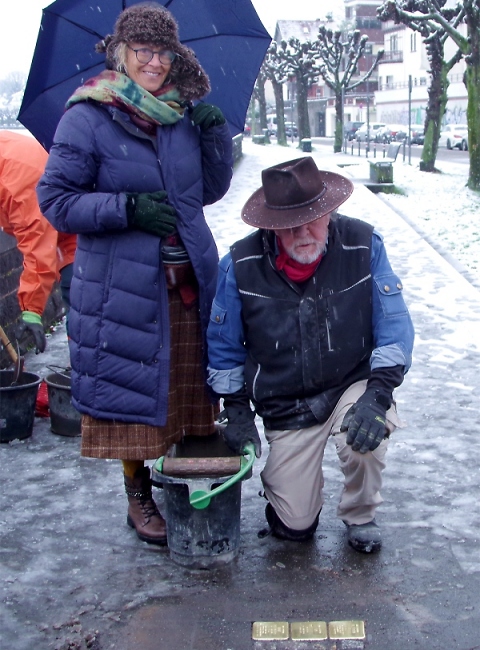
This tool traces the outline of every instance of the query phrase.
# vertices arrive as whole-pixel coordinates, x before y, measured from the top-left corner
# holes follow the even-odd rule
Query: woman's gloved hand
[[[176,229],[176,209],[164,202],[167,200],[167,194],[164,190],[150,193],[127,193],[127,201],[126,206],[128,226],[162,237],[172,234]]]
[[[218,126],[224,124],[226,120],[221,110],[217,106],[203,103],[198,103],[190,112],[190,118],[194,125],[199,126],[202,131],[205,131],[214,126]]]
[[[46,339],[42,320],[41,316],[36,313],[29,311],[22,311],[21,321],[15,331],[15,338],[19,341],[26,335],[30,333],[33,334],[37,355],[39,352],[44,353],[46,346]]]

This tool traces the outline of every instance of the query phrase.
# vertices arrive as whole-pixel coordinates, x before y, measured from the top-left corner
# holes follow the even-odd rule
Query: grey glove
[[[246,445],[251,442],[254,445],[256,458],[260,458],[261,454],[261,443],[255,423],[255,412],[250,409],[250,402],[245,390],[240,390],[235,393],[223,396],[224,402],[224,406],[228,420],[226,427],[223,432],[226,443],[236,454],[243,454]]]
[[[33,312],[27,311],[23,311],[21,320],[15,331],[15,338],[19,341],[30,333],[33,335],[37,355],[39,352],[44,353],[46,346],[46,339],[41,316]]]
[[[175,232],[176,226],[176,210],[165,202],[168,194],[164,191],[149,193],[136,193],[127,194],[127,201],[126,206],[128,226],[162,237],[167,236]]]
[[[353,450],[363,454],[376,449],[387,435],[386,420],[386,413],[393,401],[392,395],[394,388],[398,386],[403,382],[404,374],[404,365],[373,369],[365,393],[348,409],[339,431],[347,431],[347,444],[351,445]]]
[[[391,400],[389,401],[386,395],[377,389],[367,389],[365,393],[347,411],[339,431],[347,431],[347,444],[352,445],[352,450],[357,451],[363,454],[368,451],[372,451],[377,448],[384,438],[387,432],[386,425],[386,412],[390,406]]]

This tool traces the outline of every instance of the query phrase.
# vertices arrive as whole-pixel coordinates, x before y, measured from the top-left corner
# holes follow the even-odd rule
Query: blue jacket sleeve
[[[246,355],[241,310],[241,302],[234,273],[234,267],[229,253],[220,261],[216,295],[213,302],[207,333],[209,363],[208,372],[208,383],[218,395],[234,393],[244,387],[244,366]]]
[[[412,321],[402,294],[403,287],[402,283],[391,267],[381,235],[374,231],[372,238],[371,270],[372,274],[372,322],[375,348],[372,353],[370,362],[372,369],[399,365],[403,365],[406,371],[411,367],[414,338],[414,330]]]
[[[230,185],[233,172],[233,167],[232,140],[227,123],[206,130],[201,136],[202,163],[204,182],[204,188],[203,205],[209,205],[214,203],[223,197],[228,190]]]
[[[42,213],[58,231],[74,233],[96,233],[127,228],[126,205],[126,195],[94,191],[98,172],[97,158],[94,146],[96,137],[91,124],[86,118],[82,110],[72,107],[63,116],[58,126],[44,173],[37,187],[37,196]]]

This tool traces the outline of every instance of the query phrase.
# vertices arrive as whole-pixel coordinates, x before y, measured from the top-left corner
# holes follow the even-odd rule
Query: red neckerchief
[[[322,258],[322,254],[313,263],[303,264],[290,257],[286,252],[280,240],[276,235],[277,246],[278,244],[279,254],[276,259],[276,267],[278,271],[283,270],[289,279],[295,282],[301,283],[313,276]]]

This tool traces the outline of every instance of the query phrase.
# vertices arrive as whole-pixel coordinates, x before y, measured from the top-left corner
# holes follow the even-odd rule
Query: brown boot
[[[151,489],[150,470],[148,467],[144,467],[138,471],[133,479],[124,475],[125,488],[129,503],[127,519],[127,523],[130,527],[135,528],[138,537],[142,540],[148,543],[160,545],[167,545],[166,523],[159,511],[153,498]]]

